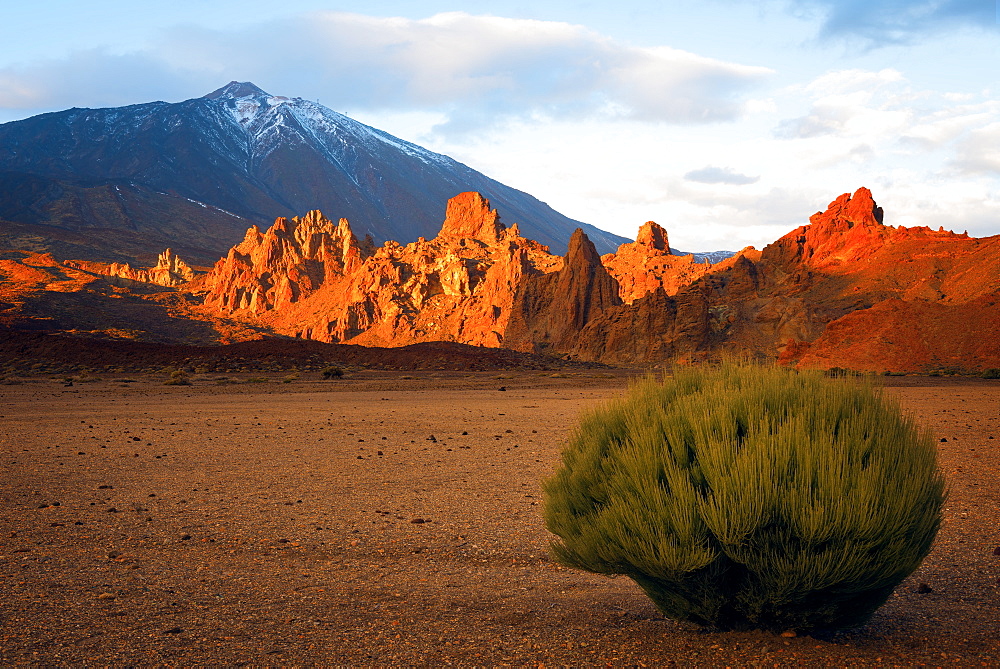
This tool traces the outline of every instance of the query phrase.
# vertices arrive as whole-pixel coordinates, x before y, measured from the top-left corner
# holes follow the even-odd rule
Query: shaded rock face
[[[504,345],[515,350],[539,352],[547,350],[556,351],[571,351],[576,349],[581,332],[587,324],[601,317],[609,308],[622,304],[617,283],[604,267],[595,247],[581,230],[577,229],[571,238],[568,251],[561,270],[542,276],[526,277],[522,280],[513,304],[512,314]],[[584,359],[598,359],[585,352]]]

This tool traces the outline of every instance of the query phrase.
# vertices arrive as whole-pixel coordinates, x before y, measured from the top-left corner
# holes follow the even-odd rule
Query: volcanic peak
[[[232,81],[224,86],[202,97],[211,100],[225,97],[234,98],[262,96],[266,96],[271,97],[268,93],[251,82],[242,82]]]

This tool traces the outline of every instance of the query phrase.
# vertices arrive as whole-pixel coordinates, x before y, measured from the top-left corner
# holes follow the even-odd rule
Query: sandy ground
[[[664,619],[630,581],[567,570],[549,561],[539,481],[551,473],[580,411],[623,392],[624,374],[524,372],[436,376],[367,372],[341,381],[298,380],[224,385],[200,376],[193,386],[164,386],[159,378],[136,377],[64,386],[62,381],[38,378],[0,387],[0,663],[8,665],[461,665],[832,666],[882,665],[995,666],[999,663],[1000,492],[1000,382],[942,379],[891,379],[893,393],[940,437],[941,462],[952,487],[944,525],[931,556],[862,630],[828,636],[785,638],[768,633],[709,632]]]

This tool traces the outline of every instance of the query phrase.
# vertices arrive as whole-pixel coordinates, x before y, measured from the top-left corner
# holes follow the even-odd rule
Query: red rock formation
[[[862,261],[877,251],[885,244],[893,229],[882,224],[883,210],[875,204],[869,189],[860,187],[853,196],[845,193],[832,202],[825,212],[818,212],[810,217],[810,224],[798,228],[767,247],[764,252],[764,261],[782,268],[800,266],[827,270],[838,265],[848,265]]]
[[[616,253],[602,256],[602,262],[619,284],[620,296],[625,303],[630,303],[658,289],[664,290],[667,295],[674,295],[683,287],[712,270],[712,264],[697,262],[692,255],[676,256],[671,253],[666,231],[655,222],[649,221],[640,228],[635,242],[622,244]]]
[[[201,306],[182,292],[145,291],[157,307],[142,311],[145,324],[169,314],[165,330],[186,316],[206,321],[184,336],[201,337],[209,325],[234,340],[264,332],[319,340],[381,346],[400,346],[417,342],[448,341],[623,364],[697,361],[732,352],[804,367],[841,367],[877,371],[924,371],[934,368],[969,370],[1000,366],[1000,345],[993,335],[1000,323],[1000,236],[980,239],[938,230],[886,226],[867,188],[837,198],[828,209],[759,252],[750,247],[724,262],[704,266],[670,255],[667,234],[653,222],[642,226],[636,240],[601,258],[582,231],[575,232],[565,259],[505,226],[480,194],[466,192],[449,202],[440,235],[404,246],[391,241],[378,248],[356,239],[345,219],[336,225],[315,211],[301,218],[279,219],[264,233],[256,228],[206,275],[182,286],[204,298]],[[142,294],[95,278],[91,265],[22,254],[22,259],[0,259],[0,322],[15,324],[59,312],[59,320],[46,316],[47,330],[104,332],[92,315],[118,309],[121,324],[135,323]],[[70,311],[85,303],[101,305],[87,312],[86,327],[70,327]],[[156,267],[164,275],[182,275],[182,264],[168,252]],[[115,269],[117,277],[150,279],[152,270]]]
[[[224,314],[245,314],[260,315],[295,303],[307,296],[326,282],[333,281],[355,271],[372,250],[369,245],[359,244],[345,218],[335,225],[318,211],[313,211],[300,218],[280,218],[263,234],[255,225],[247,231],[244,240],[219,261],[204,279],[202,286],[206,290],[205,306]]]
[[[578,350],[577,340],[581,330],[591,321],[601,317],[607,309],[621,304],[618,284],[603,266],[594,246],[580,228],[572,234],[562,270],[541,276],[526,277],[519,285],[503,346],[517,350],[539,352],[548,351],[593,350],[590,345]]]
[[[449,200],[447,205],[445,221],[437,238],[474,239],[482,241],[489,245],[493,245],[500,241],[505,229],[496,210],[490,209],[489,202],[479,192],[465,192]]]
[[[71,260],[65,261],[64,265],[108,277],[113,282],[117,279],[125,281],[117,281],[117,285],[126,285],[130,282],[154,284],[166,287],[173,287],[195,280],[196,272],[181,259],[173,253],[172,249],[168,248],[158,256],[157,263],[154,267],[147,269],[133,268],[129,263],[115,263],[105,264],[85,261]]]
[[[464,193],[449,201],[441,233],[434,240],[419,239],[405,246],[390,241],[377,249],[366,249],[355,240],[345,219],[336,229],[316,211],[303,219],[279,220],[265,234],[251,228],[244,241],[219,262],[204,282],[206,309],[227,314],[255,318],[282,333],[329,342],[347,342],[378,346],[396,346],[421,341],[453,341],[494,347],[501,346],[515,291],[524,275],[557,270],[562,261],[537,242],[521,238],[516,225],[506,229],[487,200],[477,193]]]

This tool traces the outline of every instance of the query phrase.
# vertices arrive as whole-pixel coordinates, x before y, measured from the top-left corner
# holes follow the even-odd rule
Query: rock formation
[[[119,279],[127,283],[118,280],[118,285],[128,285],[128,282],[153,284],[166,287],[173,287],[192,281],[196,276],[196,272],[181,259],[173,253],[172,249],[168,248],[159,255],[155,266],[148,269],[141,269],[133,268],[129,263],[115,263],[105,264],[93,262],[68,260],[63,263],[67,266],[102,275],[112,280]]]
[[[358,243],[345,219],[335,227],[317,211],[301,219],[279,219],[266,233],[251,228],[242,243],[216,264],[203,281],[205,308],[221,314],[255,318],[270,325],[277,332],[310,339],[381,346],[395,346],[422,341],[448,341],[500,347],[516,290],[524,275],[555,271],[562,262],[539,243],[520,237],[517,225],[507,228],[485,198],[471,191],[450,199],[440,234],[432,240],[420,239],[404,246],[390,240],[376,250],[369,242]]]
[[[514,300],[508,329],[502,343],[505,347],[531,352],[572,350],[581,331],[588,323],[599,317],[608,309],[622,303],[618,284],[602,264],[595,247],[581,230],[577,229],[571,238],[563,266],[559,271],[540,276],[526,276],[520,283]]]
[[[437,340],[617,364],[642,365],[705,360],[731,353],[805,367],[840,367],[877,371],[972,370],[1000,366],[1000,341],[992,334],[1000,328],[1000,236],[978,239],[942,230],[888,226],[867,188],[837,199],[803,225],[759,251],[749,247],[722,262],[707,264],[670,254],[666,231],[651,221],[640,228],[636,241],[602,257],[581,229],[573,234],[565,258],[520,235],[517,224],[507,227],[484,197],[472,191],[450,199],[438,236],[402,245],[391,240],[376,248],[370,239],[358,240],[345,218],[335,224],[316,210],[292,219],[279,218],[264,232],[255,227],[206,274],[198,277],[168,250],[151,270],[78,262],[60,263],[50,256],[34,255],[0,260],[0,321],[20,327],[26,320],[57,331],[70,331],[72,306],[48,307],[59,292],[61,306],[100,299],[101,310],[120,309],[119,336],[125,336],[143,300],[156,301],[156,308],[144,311],[147,324],[169,314],[162,328],[177,327],[184,318],[200,320],[198,335],[210,327],[230,341],[266,333],[330,342],[392,347]],[[136,282],[180,285],[177,291],[135,291]],[[75,331],[94,333],[111,331],[91,319]],[[40,314],[59,311],[59,319],[42,320]]]
[[[602,256],[602,263],[619,284],[621,299],[628,304],[661,288],[667,295],[674,295],[682,288],[712,270],[712,264],[697,262],[693,255],[677,256],[671,254],[666,231],[655,222],[649,221],[640,228],[635,242],[622,244],[615,253]]]

